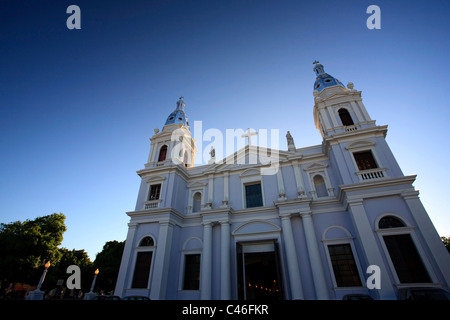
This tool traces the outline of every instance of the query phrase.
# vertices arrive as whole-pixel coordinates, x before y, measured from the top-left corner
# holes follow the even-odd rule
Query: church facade
[[[387,127],[372,120],[362,101],[361,92],[354,89],[352,82],[345,86],[338,80],[324,71],[324,66],[316,62],[314,68],[315,75],[313,112],[315,124],[323,138],[322,145],[297,148],[289,131],[287,135],[288,150],[273,150],[248,144],[222,161],[215,162],[214,149],[207,165],[194,166],[195,141],[192,137],[182,97],[161,130],[156,129],[152,137],[149,156],[144,168],[136,173],[142,178],[135,210],[127,213],[130,218],[127,237],[115,291],[117,296],[142,295],[157,299],[340,299],[347,294],[367,294],[376,299],[397,299],[399,288],[423,286],[448,289],[450,284],[450,258],[413,185],[416,175],[404,176],[386,141]],[[267,155],[276,154],[276,161],[267,162]]]

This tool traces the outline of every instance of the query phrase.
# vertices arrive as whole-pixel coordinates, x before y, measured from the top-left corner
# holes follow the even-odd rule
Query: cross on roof
[[[246,138],[247,136],[248,140],[248,145],[251,145],[251,136],[257,135],[259,133],[257,132],[250,132],[250,128],[248,128],[245,134],[244,134],[240,137]]]
[[[316,60],[312,63],[316,65],[320,62]]]

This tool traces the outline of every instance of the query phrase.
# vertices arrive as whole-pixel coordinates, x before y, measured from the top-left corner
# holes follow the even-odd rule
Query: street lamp
[[[91,285],[90,292],[89,292],[86,294],[84,299],[87,300],[92,300],[97,295],[93,292],[97,276],[99,273],[99,269],[97,268],[94,272],[94,277]]]
[[[48,262],[44,265],[45,268],[38,284],[37,288],[29,293],[27,297],[27,300],[43,300],[44,296],[44,292],[40,290],[41,287],[44,280],[49,267],[51,266],[50,261],[46,261]]]
[[[95,275],[93,279],[92,286],[91,284],[90,292],[93,292],[97,276],[99,273],[99,269],[97,268],[94,273]]]

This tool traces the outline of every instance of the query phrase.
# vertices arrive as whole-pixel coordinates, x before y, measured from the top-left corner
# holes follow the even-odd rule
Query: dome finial
[[[320,62],[316,60],[312,63],[315,65],[313,69],[314,73],[315,72],[317,76],[323,73],[324,73],[324,69],[323,65],[319,63]]]
[[[184,97],[185,96],[181,96],[177,102],[177,109],[180,109],[184,111],[185,102],[183,101]]]

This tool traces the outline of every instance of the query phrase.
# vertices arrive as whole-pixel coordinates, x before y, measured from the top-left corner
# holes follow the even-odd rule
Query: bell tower
[[[195,142],[191,135],[188,119],[184,110],[185,106],[184,97],[180,97],[176,104],[176,108],[168,117],[161,131],[158,128],[154,129],[154,135],[150,138],[151,144],[148,160],[145,168],[161,166],[168,164],[181,164],[186,167],[193,167],[195,154],[196,151]]]
[[[353,83],[349,82],[346,89],[339,80],[324,71],[324,66],[315,60],[313,70],[316,75],[313,91],[314,99],[314,119],[316,127],[320,132],[323,137],[334,134],[348,132],[375,126],[375,122],[370,117],[362,101],[361,92],[354,89]]]
[[[340,179],[339,184],[349,184],[384,180],[404,176],[385,139],[387,132],[387,125],[379,126],[370,117],[362,101],[361,92],[354,89],[353,83],[349,82],[346,87],[336,78],[325,72],[323,65],[315,60],[313,70],[316,75],[313,91],[314,99],[314,119],[316,127],[320,132],[323,138],[324,152],[329,155],[330,159],[337,166],[336,171],[340,173]]]

